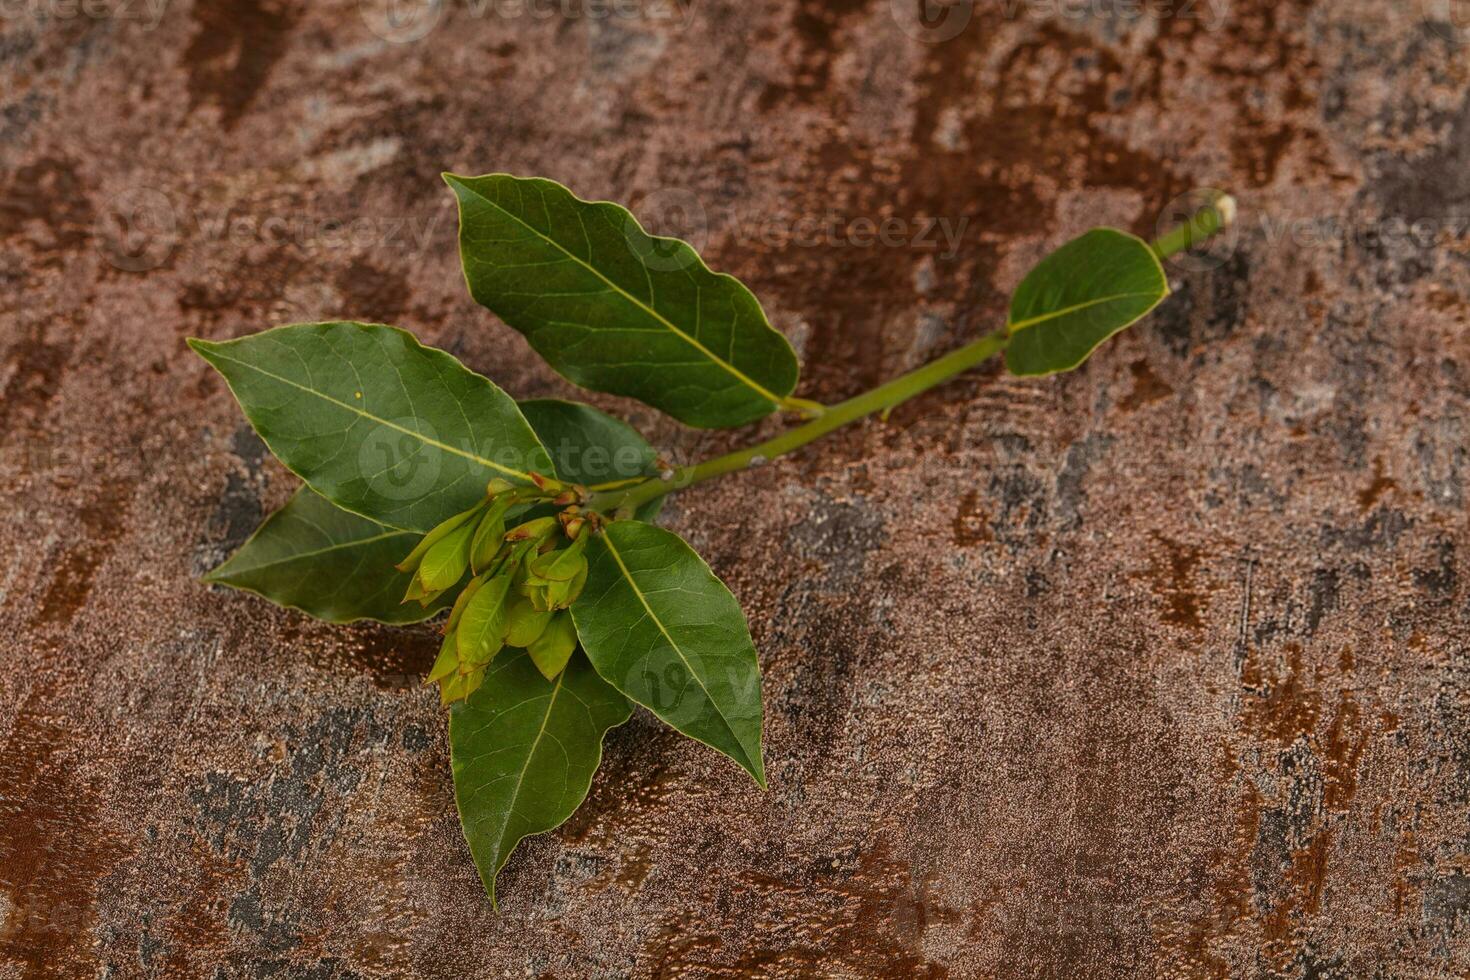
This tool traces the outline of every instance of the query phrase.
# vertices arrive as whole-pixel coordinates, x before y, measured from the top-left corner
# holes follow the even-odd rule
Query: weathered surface
[[[0,11],[0,760],[0,977],[85,976],[1442,976],[1470,971],[1470,612],[1465,582],[1469,415],[1470,44],[1435,1],[1200,0],[1192,5],[985,3],[951,40],[910,38],[907,1],[700,2],[677,17],[534,16],[513,5],[449,3],[437,30],[406,44],[375,37],[351,0],[133,3],[118,17],[39,0]],[[285,321],[351,316],[400,323],[525,396],[568,393],[514,335],[468,301],[457,267],[444,170],[548,174],[586,195],[625,201],[747,281],[805,356],[803,395],[831,401],[913,365],[997,321],[1009,289],[1042,250],[1097,222],[1150,232],[1170,201],[1199,184],[1234,189],[1244,214],[1235,245],[1205,267],[1176,266],[1177,297],[1070,377],[1022,384],[986,370],[782,463],[681,496],[667,511],[746,604],[767,677],[769,793],[713,753],[665,731],[644,712],[612,736],[589,802],[565,827],[522,848],[501,880],[501,915],[490,912],[455,823],[441,711],[416,682],[436,647],[430,629],[331,628],[195,581],[292,490],[184,336],[227,337]],[[632,408],[631,417],[667,451],[700,454],[722,444]],[[866,218],[907,225],[868,245]],[[1401,220],[1428,219],[1433,236],[1398,234]],[[929,216],[958,237],[918,235]]]

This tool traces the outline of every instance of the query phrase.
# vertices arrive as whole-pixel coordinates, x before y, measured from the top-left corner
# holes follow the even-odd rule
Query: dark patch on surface
[[[995,468],[987,488],[988,498],[999,503],[992,525],[997,537],[1013,548],[1033,544],[1035,531],[1044,526],[1049,516],[1049,501],[1045,484],[1023,466],[1015,465]]]
[[[831,745],[839,738],[849,707],[852,687],[863,664],[870,662],[871,645],[865,634],[853,628],[853,610],[848,607],[834,608],[827,603],[808,602],[799,611],[802,618],[797,647],[803,654],[792,669],[790,681],[766,710],[781,713],[797,737],[812,745]]]
[[[300,15],[297,7],[287,0],[196,0],[190,11],[198,29],[182,57],[189,76],[190,109],[209,104],[220,108],[220,124],[227,130],[232,129],[254,101],[274,66],[285,53],[290,33]]]
[[[1093,433],[1069,447],[1062,469],[1057,476],[1056,485],[1057,508],[1062,528],[1066,530],[1074,529],[1082,524],[1082,509],[1086,501],[1085,484],[1092,465],[1115,442],[1114,437]]]
[[[1342,549],[1350,553],[1357,553],[1394,548],[1404,532],[1413,526],[1413,521],[1400,511],[1380,506],[1366,521],[1343,528],[1324,525],[1321,530],[1321,539],[1324,546]]]
[[[1444,928],[1454,934],[1460,931],[1463,918],[1470,917],[1470,876],[1458,870],[1433,880],[1424,888],[1422,912],[1425,922]]]
[[[443,638],[434,625],[390,627],[371,623],[360,623],[337,628],[336,641],[328,644],[311,644],[308,660],[312,667],[330,675],[351,676],[366,674],[380,690],[412,690],[421,686],[440,650]],[[298,623],[294,623],[286,629],[286,639],[297,637]],[[303,632],[316,629],[302,620],[298,625]]]
[[[46,109],[54,104],[54,100],[38,92],[29,92],[17,101],[0,106],[0,146],[15,142],[44,118]],[[3,62],[3,52],[0,52],[0,62]],[[5,40],[0,37],[0,46]]]
[[[335,282],[344,299],[345,308],[341,314],[344,318],[370,322],[396,323],[406,311],[412,294],[406,274],[401,271],[382,268],[358,257],[337,275]]]
[[[416,724],[410,724],[404,727],[401,739],[403,747],[409,752],[421,752],[433,744],[434,739],[423,726]]]
[[[279,953],[301,946],[304,931],[321,910],[311,908],[300,894],[291,896],[283,906],[268,905],[263,887],[267,874],[280,867],[290,874],[301,874],[315,855],[329,847],[347,811],[342,802],[356,791],[365,775],[358,760],[362,747],[386,743],[390,732],[370,709],[333,707],[314,717],[302,731],[288,725],[281,737],[288,748],[283,758],[264,774],[252,777],[206,772],[186,794],[195,811],[191,823],[213,852],[241,864],[244,875],[243,889],[230,901],[229,922],[255,935],[264,949]]]
[[[1181,358],[1188,356],[1194,343],[1192,325],[1195,315],[1197,287],[1195,277],[1191,276],[1180,280],[1169,295],[1155,310],[1151,316],[1149,329],[1152,334],[1161,338],[1174,355]]]
[[[1456,551],[1454,540],[1446,535],[1436,539],[1434,548],[1437,560],[1433,567],[1424,569],[1416,569],[1413,574],[1415,584],[1436,599],[1448,600],[1454,596],[1457,584]]]
[[[830,83],[832,62],[838,50],[837,35],[844,23],[867,8],[871,0],[799,0],[793,9],[791,27],[800,44],[800,51],[791,66],[792,76],[790,83],[768,85],[761,94],[759,107],[764,113],[777,109],[783,101],[810,102],[825,92]]]
[[[994,540],[994,536],[989,526],[989,518],[980,502],[978,490],[970,489],[959,503],[952,525],[952,540],[957,547],[967,547]]]
[[[1201,609],[1204,599],[1195,581],[1195,576],[1202,554],[1198,547],[1181,544],[1155,532],[1154,539],[1163,549],[1163,554],[1154,553],[1149,575],[1155,595],[1165,602],[1165,611],[1161,618],[1163,622],[1196,630],[1202,629]]]
[[[1006,13],[994,5],[976,5],[974,20],[962,34],[947,43],[929,46],[918,84],[923,95],[917,106],[912,141],[917,154],[908,176],[946,203],[968,202],[981,211],[938,209],[935,214],[973,213],[989,233],[1031,233],[1046,224],[1047,208],[1039,178],[1071,173],[1085,186],[1129,188],[1141,191],[1153,206],[1152,213],[1185,188],[1164,160],[1129,147],[1098,124],[1112,113],[1112,95],[1125,84],[1129,73],[1115,52],[1086,34],[1070,32],[1053,21],[1038,25],[1035,38],[1011,49],[996,69],[997,86],[989,114],[964,113],[962,141],[966,149],[948,149],[937,138],[945,108],[965,108],[975,71]]]
[[[1336,569],[1319,568],[1314,571],[1309,589],[1310,601],[1306,622],[1308,636],[1315,634],[1327,613],[1337,609],[1340,597],[1340,576]]]
[[[3,361],[10,375],[0,395],[0,434],[10,433],[22,418],[33,424],[40,421],[47,407],[59,390],[61,377],[68,358],[68,352],[62,345],[46,342],[44,328],[38,327],[31,337],[19,340],[6,351]]]
[[[67,625],[83,607],[91,593],[98,570],[115,548],[132,502],[133,484],[122,481],[104,481],[92,486],[93,497],[82,505],[77,515],[80,524],[81,540],[70,545],[57,563],[33,621],[34,625]]]
[[[822,501],[799,523],[790,531],[790,539],[800,555],[817,560],[825,566],[824,589],[839,590],[850,586],[862,577],[866,564],[866,556],[880,546],[883,540],[883,522],[880,512],[865,502],[841,503]]]
[[[224,320],[248,320],[271,311],[299,275],[307,274],[307,264],[289,249],[278,246],[253,259],[248,251],[225,274],[202,281],[185,283],[179,291],[177,301],[186,322],[209,326]],[[210,331],[200,330],[200,334],[210,335]],[[250,332],[236,329],[236,333]]]
[[[1135,411],[1139,408],[1166,398],[1173,394],[1173,389],[1153,372],[1146,359],[1137,359],[1128,366],[1133,380],[1132,390],[1119,402],[1119,407],[1126,412]]]
[[[218,554],[220,560],[237,550],[258,528],[263,518],[261,470],[269,449],[249,425],[240,425],[232,435],[232,449],[241,465],[227,474],[225,488],[218,498],[210,522],[217,542],[212,551]]]
[[[1383,463],[1381,458],[1375,458],[1373,466],[1374,476],[1372,482],[1358,494],[1359,508],[1364,512],[1370,511],[1388,491],[1396,488],[1397,484],[1393,479],[1386,476]]]
[[[43,266],[56,265],[60,255],[81,250],[91,241],[96,225],[96,217],[86,183],[72,160],[61,157],[43,157],[35,162],[19,167],[0,186],[0,240],[12,243],[26,242],[46,259],[38,263]],[[29,232],[38,229],[43,233],[39,236],[29,236]]]
[[[1445,139],[1426,152],[1411,158],[1388,156],[1382,158],[1383,174],[1368,187],[1368,193],[1380,202],[1386,217],[1405,219],[1409,224],[1426,219],[1439,220],[1457,208],[1462,218],[1470,207],[1470,96],[1466,96],[1449,120]]]
[[[405,232],[417,248],[454,250],[457,222],[452,211],[438,210],[446,187],[438,175],[464,156],[465,146],[444,127],[444,118],[458,109],[443,93],[393,100],[380,110],[359,112],[325,134],[319,148],[325,153],[343,145],[367,144],[390,132],[399,138],[399,150],[389,161],[357,178],[350,193],[342,198],[344,212],[382,194],[392,203],[393,215],[404,215],[409,224]],[[482,120],[495,127],[491,135],[476,134],[472,171],[479,172],[481,162],[494,156],[493,146],[534,140],[540,131],[510,105]],[[513,61],[505,65],[507,76],[512,70]],[[500,85],[495,90],[502,93],[508,86]],[[498,51],[497,58],[509,57]]]
[[[1229,338],[1245,322],[1252,264],[1246,249],[1238,248],[1210,277],[1210,295],[1204,318],[1207,333],[1202,337],[1196,338],[1196,342],[1217,342]]]
[[[768,941],[754,948],[733,948],[711,923],[679,914],[668,916],[639,953],[639,975],[654,977],[710,976],[727,977],[886,976],[938,980],[951,976],[947,967],[926,957],[923,946],[924,933],[933,926],[952,926],[960,916],[958,910],[946,907],[918,860],[895,857],[888,839],[874,834],[857,853],[793,868],[774,861],[742,872],[738,892],[753,893],[769,911],[761,915],[757,928],[764,928],[776,906],[797,896],[811,910],[812,922],[799,942]],[[714,900],[718,882],[700,884],[700,901]]]
[[[1192,274],[1182,279],[1172,294],[1156,311],[1149,325],[1149,333],[1161,336],[1175,355],[1182,358],[1190,357],[1198,348],[1219,343],[1231,337],[1244,324],[1249,304],[1249,290],[1252,261],[1245,242],[1241,242],[1219,265],[1205,273]]]

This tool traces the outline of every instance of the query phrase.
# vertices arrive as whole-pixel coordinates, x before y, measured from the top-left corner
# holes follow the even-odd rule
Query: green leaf
[[[550,473],[550,460],[510,396],[445,352],[421,346],[410,333],[387,326],[345,322],[288,325],[223,343],[191,339],[188,344],[222,373],[252,424],[278,458],[317,492],[338,506],[393,527],[424,532],[483,498],[491,477],[529,483],[529,471]]]
[[[734,426],[756,421],[783,405],[796,386],[799,370],[791,344],[770,325],[753,294],[735,278],[711,272],[687,242],[649,236],[627,210],[609,202],[584,202],[555,181],[498,174],[470,178],[444,175],[459,201],[461,259],[472,296],[521,333],[557,371],[586,388],[637,398],[690,425],[707,428]]]
[[[744,767],[763,788],[765,784],[761,751],[762,710],[758,659],[739,603],[703,560],[680,538],[667,530],[636,521],[618,521],[607,526],[588,546],[589,570],[586,588],[571,608],[579,639],[594,667],[610,684],[683,733],[724,753]]]
[[[463,704],[451,709],[449,731],[456,798],[463,830],[488,895],[495,901],[495,878],[517,844],[525,837],[555,828],[572,814],[585,797],[601,757],[604,733],[628,720],[633,706],[598,676],[584,658],[575,656],[554,682],[545,679],[524,651],[508,650],[488,669],[482,686]]]
[[[422,621],[435,615],[453,596],[447,595],[427,609],[416,603],[404,604],[400,601],[413,575],[396,571],[393,566],[419,540],[417,533],[391,528],[340,509],[303,486],[284,507],[272,514],[232,557],[204,577],[207,582],[252,592],[280,605],[299,610],[320,619],[340,623],[366,619],[398,624]]]
[[[1165,272],[1149,244],[1123,231],[1097,228],[1066,244],[1045,258],[1027,275],[1013,296],[1008,327],[1011,337],[1005,356],[1008,369],[1014,375],[1039,376],[1072,370],[1084,362],[1098,345],[1152,311],[1169,293]]]
[[[655,451],[636,430],[624,422],[585,404],[554,399],[537,399],[520,401],[519,407],[553,460],[556,475],[565,481],[582,485],[594,490],[608,489],[623,483],[632,483],[658,473]],[[665,498],[660,497],[642,506],[635,515],[641,520],[652,521],[660,511]]]

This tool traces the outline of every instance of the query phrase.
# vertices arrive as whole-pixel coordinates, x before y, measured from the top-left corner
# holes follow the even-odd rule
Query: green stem
[[[590,509],[625,517],[644,504],[669,493],[727,474],[754,467],[800,448],[834,430],[869,415],[892,408],[987,361],[1008,346],[1009,332],[1001,331],[987,335],[913,371],[848,400],[824,409],[819,417],[758,444],[625,487],[596,492],[588,503]],[[1162,236],[1151,246],[1161,259],[1172,256],[1211,236],[1234,220],[1234,200],[1223,196],[1193,216],[1188,223]]]
[[[1194,213],[1188,221],[1163,235],[1152,244],[1152,248],[1161,259],[1166,259],[1178,253],[1189,249],[1214,235],[1234,221],[1236,210],[1236,202],[1230,195],[1218,193],[1210,204]]]

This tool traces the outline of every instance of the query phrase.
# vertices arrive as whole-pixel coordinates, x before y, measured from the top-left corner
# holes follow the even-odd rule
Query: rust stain
[[[955,546],[966,547],[994,540],[994,536],[991,530],[988,516],[980,502],[978,490],[970,489],[961,501],[952,524],[953,539]]]
[[[1143,406],[1159,401],[1173,394],[1174,390],[1153,372],[1145,359],[1138,359],[1131,363],[1129,368],[1133,378],[1133,388],[1119,403],[1119,408],[1126,412],[1132,412]]]
[[[1423,862],[1413,830],[1408,828],[1402,833],[1394,855],[1393,866],[1394,876],[1392,882],[1395,914],[1400,915],[1419,905],[1421,901],[1420,890],[1411,879],[1410,875],[1422,867]]]
[[[346,627],[334,626],[330,642],[323,642],[326,628],[313,623],[293,611],[281,631],[281,643],[301,648],[308,663],[323,673],[348,676],[366,674],[380,690],[413,689],[421,685],[439,652],[443,638],[433,626],[388,627],[364,623]]]
[[[1248,694],[1242,709],[1243,720],[1248,730],[1256,732],[1284,747],[1313,732],[1321,713],[1320,699],[1316,691],[1305,683],[1301,644],[1293,643],[1287,646],[1288,664],[1284,677],[1266,677],[1251,651],[1242,667],[1241,681]]]
[[[299,16],[299,11],[293,4],[276,0],[198,0],[190,10],[198,29],[182,57],[188,71],[191,109],[209,103],[219,108],[221,124],[227,130],[233,128],[253,102],[275,65],[285,53],[288,37]]]
[[[344,316],[379,322],[394,323],[407,311],[412,292],[406,274],[399,270],[383,269],[359,257],[336,276],[335,283],[345,302]]]
[[[759,976],[817,976],[912,977],[940,980],[950,975],[948,968],[929,959],[922,951],[922,936],[933,922],[956,923],[962,914],[939,901],[928,878],[916,880],[913,868],[893,858],[883,837],[875,836],[849,860],[823,858],[806,867],[794,866],[788,874],[754,869],[744,871],[734,897],[754,898],[769,916],[794,905],[802,909],[805,922],[798,941],[783,942],[776,938],[733,956],[717,926],[684,917],[666,921],[660,933],[643,949],[639,962],[651,977],[702,976],[728,978]]]
[[[80,542],[70,548],[56,565],[56,569],[40,601],[33,625],[69,623],[87,601],[100,566],[114,550],[132,500],[133,484],[120,481],[98,483],[92,487],[92,498],[80,507],[78,516],[83,534]]]
[[[759,105],[760,111],[767,112],[778,109],[783,102],[810,103],[817,100],[829,87],[833,60],[838,51],[837,35],[847,21],[867,8],[871,0],[801,0],[793,8],[791,26],[800,43],[800,51],[792,66],[793,80],[789,83],[769,84],[761,94]]]
[[[1321,746],[1324,757],[1324,808],[1329,811],[1347,812],[1357,790],[1360,763],[1372,732],[1370,727],[1360,725],[1362,720],[1361,713],[1349,690],[1343,689],[1339,694],[1338,704]]]
[[[1194,580],[1202,555],[1198,547],[1178,543],[1155,532],[1152,538],[1164,548],[1164,556],[1159,556],[1156,551],[1150,558],[1151,564],[1149,575],[1155,595],[1165,602],[1163,622],[1196,630],[1202,629],[1201,607],[1205,599]]]
[[[0,241],[18,243],[22,240],[30,242],[39,253],[38,266],[60,265],[62,255],[82,249],[90,242],[96,225],[96,217],[85,182],[71,159],[59,156],[48,156],[16,168],[0,187]],[[41,239],[27,237],[32,229],[43,229],[45,233]]]
[[[62,345],[48,342],[43,327],[38,327],[30,337],[19,341],[6,351],[4,362],[9,368],[9,378],[0,393],[0,433],[9,431],[10,426],[19,424],[22,417],[33,424],[39,421],[59,391],[61,378],[68,358],[67,351]]]
[[[1361,511],[1366,512],[1372,509],[1386,492],[1397,487],[1396,481],[1386,476],[1383,463],[1381,457],[1375,457],[1373,466],[1374,476],[1369,486],[1358,493],[1358,502]]]
[[[9,906],[0,938],[0,960],[20,967],[22,980],[96,974],[99,968],[89,936],[97,921],[96,906],[100,884],[121,862],[130,849],[111,833],[103,815],[104,800],[96,788],[78,775],[74,762],[64,750],[72,741],[71,720],[57,705],[54,691],[44,687],[35,689],[20,708],[0,756],[0,890]]]
[[[1283,884],[1286,893],[1262,920],[1263,935],[1266,941],[1266,954],[1282,967],[1295,956],[1295,935],[1306,926],[1303,920],[1316,914],[1320,908],[1333,838],[1331,830],[1323,829],[1314,835],[1306,846],[1293,850]]]
[[[1259,788],[1251,779],[1238,779],[1240,767],[1227,746],[1223,751],[1233,775],[1224,778],[1236,780],[1239,788],[1233,809],[1227,815],[1228,842],[1210,851],[1208,885],[1199,905],[1201,914],[1196,918],[1179,923],[1166,922],[1157,934],[1168,964],[1177,972],[1163,974],[1226,980],[1230,975],[1230,961],[1223,953],[1241,934],[1249,931],[1254,911],[1253,898],[1255,891],[1250,855],[1259,831],[1263,804]]]

